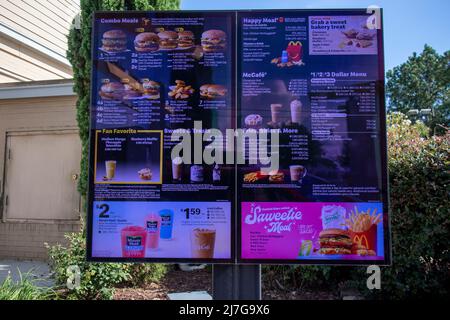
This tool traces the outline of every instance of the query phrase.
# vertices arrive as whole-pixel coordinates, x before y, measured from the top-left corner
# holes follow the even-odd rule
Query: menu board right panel
[[[238,13],[238,98],[237,127],[242,129],[243,137],[241,144],[244,165],[238,165],[237,180],[239,235],[238,239],[239,261],[246,263],[286,263],[387,264],[390,258],[388,233],[384,97],[384,79],[381,26],[375,26],[368,23],[370,15],[363,10],[320,11],[251,11]]]

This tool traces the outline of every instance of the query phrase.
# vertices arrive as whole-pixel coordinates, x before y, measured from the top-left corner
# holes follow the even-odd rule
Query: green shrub
[[[438,296],[449,296],[450,280],[450,253],[449,249],[450,237],[450,203],[449,199],[450,165],[450,134],[438,137],[428,137],[429,129],[421,122],[411,123],[404,114],[395,113],[388,116],[388,141],[391,233],[392,237],[393,263],[391,267],[382,267],[381,280],[381,290],[370,291],[366,287],[366,267],[294,266],[272,266],[264,268],[265,278],[271,286],[275,278],[286,287],[309,287],[326,286],[330,289],[337,289],[340,284],[349,283],[359,286],[363,293],[373,298],[398,299]]]
[[[31,273],[27,273],[23,275],[20,272],[20,278],[18,281],[14,281],[9,274],[0,286],[0,300],[46,300],[55,297],[53,290],[48,288],[38,286],[36,283],[39,279],[32,280],[33,275]]]
[[[57,245],[48,247],[51,268],[55,275],[56,284],[65,289],[68,277],[67,267],[72,266],[77,266],[80,270],[80,287],[70,290],[65,290],[67,299],[112,299],[115,287],[122,285],[142,286],[148,283],[161,281],[168,269],[167,265],[161,264],[142,264],[120,263],[96,263],[86,262],[86,237],[83,230],[77,233],[70,233],[65,235],[68,240],[68,246]]]
[[[164,264],[160,264],[146,263],[139,264],[128,264],[129,270],[131,277],[129,283],[133,286],[141,286],[153,282],[159,282],[166,274],[168,270],[168,265]]]
[[[382,288],[379,293],[381,297],[398,298],[405,298],[437,295],[442,296],[449,296],[450,282],[450,253],[449,249],[450,237],[450,194],[449,190],[450,174],[450,134],[438,137],[425,137],[424,125],[420,122],[413,124],[402,114],[394,114],[389,116],[388,144],[391,217],[391,229],[393,249],[393,263],[392,267],[382,269]]]
[[[57,245],[48,248],[51,268],[55,275],[56,284],[65,288],[68,277],[67,268],[70,266],[78,266],[80,269],[80,287],[68,290],[66,298],[71,299],[112,299],[114,291],[113,287],[132,278],[126,264],[104,263],[90,263],[86,262],[86,244],[84,232],[65,234],[69,245],[65,247]]]

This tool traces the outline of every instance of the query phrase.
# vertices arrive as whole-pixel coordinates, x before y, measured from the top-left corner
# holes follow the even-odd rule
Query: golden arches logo
[[[291,46],[302,46],[302,43],[299,41],[290,41],[288,45]]]
[[[364,247],[368,249],[369,247],[368,241],[365,235],[360,235],[362,236],[356,235],[355,234],[354,241],[354,242],[358,244],[359,245],[366,246]]]

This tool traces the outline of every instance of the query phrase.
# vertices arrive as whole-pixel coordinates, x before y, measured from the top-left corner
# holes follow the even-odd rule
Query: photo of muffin
[[[118,52],[125,51],[127,42],[126,35],[122,30],[113,29],[115,30],[110,30],[103,33],[101,50],[108,52]]]
[[[201,42],[202,47],[204,52],[215,52],[224,51],[226,47],[226,33],[220,30],[212,29],[206,31],[202,33]]]
[[[139,33],[135,38],[134,43],[135,50],[138,52],[153,52],[158,50],[159,48],[159,44],[160,40],[158,36],[154,33],[150,32]]]
[[[159,49],[168,50],[176,49],[178,45],[178,34],[177,32],[166,30],[168,31],[163,31],[157,34],[160,40],[159,46],[161,48]]]
[[[258,114],[251,114],[247,116],[246,116],[244,121],[246,126],[249,127],[254,127],[259,126],[262,124],[263,118]]]

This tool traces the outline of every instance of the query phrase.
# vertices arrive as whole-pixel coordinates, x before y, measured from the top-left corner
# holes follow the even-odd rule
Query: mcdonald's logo
[[[368,249],[369,248],[369,244],[367,239],[365,235],[360,235],[362,236],[356,235],[355,236],[353,240],[353,241],[359,245],[364,246]]]
[[[291,46],[302,46],[302,43],[299,41],[290,41],[288,45]]]

